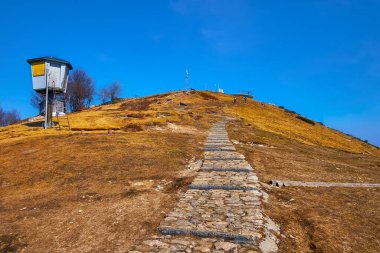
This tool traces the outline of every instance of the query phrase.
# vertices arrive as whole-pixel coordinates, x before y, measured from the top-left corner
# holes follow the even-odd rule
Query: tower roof
[[[58,63],[67,64],[70,70],[74,69],[73,68],[70,62],[65,60],[50,56],[45,56],[47,57],[42,57],[29,59],[26,61],[30,64],[35,63],[33,62],[45,61],[49,61]]]

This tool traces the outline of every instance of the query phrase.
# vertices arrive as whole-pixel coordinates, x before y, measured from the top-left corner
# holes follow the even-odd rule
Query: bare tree
[[[103,105],[106,102],[109,97],[109,93],[107,89],[105,88],[103,88],[100,90],[99,97]]]
[[[19,112],[15,109],[11,110],[11,111],[7,113],[7,118],[8,124],[13,124],[19,122],[21,120]]]
[[[0,107],[0,126],[4,126],[6,112],[4,111],[2,107]]]
[[[122,90],[122,86],[120,82],[115,81],[110,84],[109,83],[108,89],[109,97],[111,101],[113,101],[120,96]]]
[[[94,97],[95,91],[95,87],[94,82],[92,78],[88,76],[86,72],[80,69],[75,69],[69,78],[67,90],[66,99],[69,104],[71,111],[77,111],[81,110],[86,107],[89,107]]]
[[[18,111],[16,110],[15,109],[8,112],[4,110],[0,107],[0,126],[5,126],[16,123],[20,121],[20,117]]]

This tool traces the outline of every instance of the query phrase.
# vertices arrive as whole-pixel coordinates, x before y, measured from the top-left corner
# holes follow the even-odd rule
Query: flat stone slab
[[[245,158],[243,155],[237,152],[232,151],[226,152],[228,151],[205,151],[204,154],[205,159],[224,159],[228,159],[233,158],[235,161],[237,157],[239,160],[244,160]]]
[[[194,180],[192,184],[197,185],[216,185],[237,186],[254,187],[258,187],[258,180],[257,176],[253,173],[243,173],[228,171],[207,171],[201,170],[197,176]]]
[[[189,186],[190,189],[207,190],[213,190],[218,189],[231,191],[232,190],[252,191],[257,191],[259,190],[255,187],[247,186],[241,186],[223,185],[195,185],[193,184]]]
[[[201,167],[212,168],[252,168],[249,163],[245,160],[204,160],[203,162],[203,166]]]
[[[245,160],[245,158],[239,157],[231,157],[225,158],[219,157],[217,158],[204,158],[204,160],[211,160],[218,161],[233,160]]]
[[[163,229],[159,228],[160,233],[166,235],[190,235],[202,237],[210,237],[219,238],[237,241],[237,242],[242,243],[246,243],[255,244],[256,242],[256,238],[249,237],[243,236],[239,234],[232,234],[219,232],[211,231],[192,230],[172,229]]]
[[[234,146],[229,144],[230,143],[207,143],[203,146],[206,148],[207,147],[213,148],[211,147],[224,147],[236,149],[235,148]]]
[[[252,168],[215,168],[209,167],[211,168],[206,167],[202,167],[202,170],[205,171],[227,171],[243,173],[249,173],[253,171]]]
[[[225,147],[217,148],[211,148],[207,147],[209,148],[203,148],[203,151],[235,151],[235,149],[233,148],[223,148]]]
[[[204,145],[206,146],[209,145],[225,145],[234,146],[231,142],[227,141],[206,141]]]
[[[295,181],[270,180],[270,184],[276,186],[282,187],[289,186],[293,186],[314,187],[362,187],[371,188],[375,187],[376,188],[380,187],[380,184],[372,183],[349,183],[329,182],[315,182]]]
[[[174,235],[165,235],[155,236],[149,240],[144,241],[142,244],[134,248],[130,253],[140,253],[151,252],[155,253],[162,252],[168,253],[189,252],[199,253],[206,252],[224,252],[250,252],[248,251],[255,252],[259,250],[256,246],[246,242],[241,244],[241,241],[231,240],[220,238],[210,237],[212,238],[199,238],[192,236],[179,236],[185,233],[175,233]],[[161,231],[166,234],[165,231]]]

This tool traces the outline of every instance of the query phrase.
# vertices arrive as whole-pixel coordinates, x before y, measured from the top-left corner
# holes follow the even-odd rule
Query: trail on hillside
[[[135,248],[132,252],[217,252],[245,252],[252,250],[263,252],[278,252],[276,233],[279,233],[279,228],[269,217],[265,216],[261,204],[266,193],[261,188],[257,177],[252,167],[248,164],[243,155],[237,152],[228,137],[225,127],[225,121],[221,121],[212,127],[204,148],[205,152],[203,165],[187,191],[180,199],[177,205],[160,224],[159,231],[161,235],[155,236]]]

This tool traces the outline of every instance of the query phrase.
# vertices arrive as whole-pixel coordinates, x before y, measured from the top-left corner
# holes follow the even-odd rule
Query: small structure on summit
[[[70,62],[65,60],[53,57],[41,57],[39,58],[28,59],[27,61],[31,66],[33,89],[44,97],[44,101],[40,105],[40,114],[45,116],[45,122],[44,127],[47,128],[52,126],[52,117],[55,116],[64,115],[66,111],[65,100],[65,94],[67,89],[68,77],[69,71],[73,68]]]

